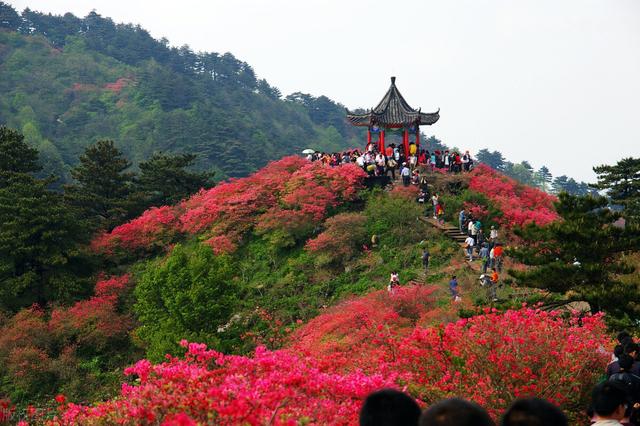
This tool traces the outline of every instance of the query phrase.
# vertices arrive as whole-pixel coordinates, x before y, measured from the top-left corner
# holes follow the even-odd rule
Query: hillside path
[[[436,220],[430,217],[419,217],[419,220],[430,224],[460,245],[466,260],[466,255],[464,251],[464,246],[467,235],[461,232],[460,232],[459,228],[451,224],[446,223],[442,224]],[[481,265],[476,262],[470,262],[466,262],[470,269],[479,272],[481,269]]]

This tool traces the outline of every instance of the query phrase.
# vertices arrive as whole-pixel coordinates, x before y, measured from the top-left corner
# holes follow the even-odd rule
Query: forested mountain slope
[[[278,89],[257,78],[251,66],[228,53],[195,53],[186,46],[179,48],[168,47],[168,40],[155,40],[140,26],[118,24],[93,12],[86,17],[44,15],[27,9],[20,15],[8,5],[0,2],[0,123],[23,131],[27,140],[41,151],[45,172],[68,178],[69,166],[75,164],[84,147],[102,138],[111,138],[135,164],[157,151],[196,153],[199,157],[198,167],[216,169],[218,177],[245,175],[272,160],[308,147],[327,150],[337,150],[350,145],[353,130],[346,127],[343,118],[343,107],[326,98],[296,93],[282,100]]]

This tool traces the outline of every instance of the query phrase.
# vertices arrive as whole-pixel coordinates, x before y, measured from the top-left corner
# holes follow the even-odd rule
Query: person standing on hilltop
[[[385,148],[385,155],[389,158],[393,158],[395,144],[391,144]]]
[[[394,156],[390,156],[389,158],[388,156],[387,167],[387,172],[391,172],[392,178],[395,182],[396,176],[395,171],[397,167],[397,163],[393,157]]]
[[[468,149],[462,157],[461,160],[464,172],[468,172],[469,171],[469,167],[470,157]]]
[[[402,165],[401,175],[403,184],[403,186],[407,187],[410,186],[411,176],[411,171],[406,162],[403,162]]]

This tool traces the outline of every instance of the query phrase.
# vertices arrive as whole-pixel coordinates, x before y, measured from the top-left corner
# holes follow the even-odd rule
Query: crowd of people
[[[385,389],[370,394],[366,399],[360,411],[359,424],[363,426],[496,426],[486,410],[472,402],[457,398],[452,398],[440,401],[422,411],[414,399],[405,393],[392,389]],[[503,415],[500,424],[504,426],[568,426],[568,421],[563,412],[557,407],[545,400],[536,398],[516,400]]]
[[[389,176],[396,180],[396,171],[402,179],[403,185],[407,186],[418,179],[417,167],[421,165],[426,166],[426,170],[434,171],[436,169],[454,173],[469,171],[473,168],[474,162],[468,150],[461,154],[457,151],[441,150],[428,151],[430,150],[420,149],[412,142],[409,146],[409,152],[405,153],[403,145],[390,144],[381,152],[377,144],[369,143],[363,152],[358,149],[336,153],[315,152],[307,154],[307,159],[311,161],[320,161],[325,164],[332,166],[349,163],[354,163],[361,167],[371,176]]]
[[[632,336],[628,333],[623,331],[619,333],[617,337],[618,343],[614,349],[611,362],[607,366],[606,371],[607,383],[613,392],[620,396],[625,395],[624,402],[625,408],[622,419],[622,423],[636,426],[640,426],[640,345],[636,342],[634,342]]]
[[[413,398],[405,393],[392,389],[384,389],[368,395],[360,411],[359,420],[360,426],[495,426],[496,424],[484,408],[475,403],[459,398],[451,398],[440,401],[422,410]],[[585,423],[594,426],[608,426],[637,425],[629,413],[632,409],[633,405],[624,386],[613,380],[609,380],[596,385],[592,392],[590,406],[585,415]],[[561,409],[546,400],[538,398],[522,398],[514,401],[501,417],[499,424],[503,426],[568,426],[568,419]]]

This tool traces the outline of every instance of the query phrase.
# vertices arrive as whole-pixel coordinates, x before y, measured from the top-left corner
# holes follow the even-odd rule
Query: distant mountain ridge
[[[129,24],[117,24],[93,11],[83,19],[68,13],[63,16],[39,13],[26,8],[20,15],[8,3],[0,3],[0,123],[21,130],[28,141],[41,150],[47,173],[68,177],[68,172],[85,146],[103,138],[113,139],[135,165],[156,151],[171,152],[191,152],[199,155],[198,167],[217,170],[218,177],[243,176],[273,160],[309,147],[324,150],[339,150],[357,143],[353,138],[357,133],[344,122],[344,107],[326,97],[295,93],[282,100],[278,89],[256,76],[251,66],[228,53],[195,53],[188,46],[170,47],[166,39],[156,40],[143,28]]]

